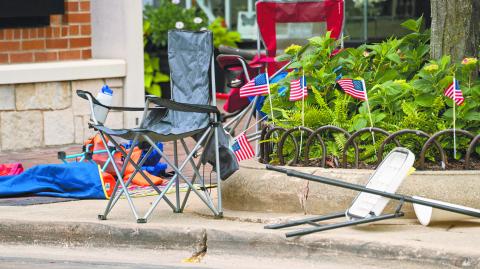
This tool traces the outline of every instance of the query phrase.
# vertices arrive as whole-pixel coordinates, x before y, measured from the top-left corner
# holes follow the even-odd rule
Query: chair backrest
[[[276,23],[295,23],[318,22],[325,22],[327,30],[332,32],[331,37],[336,38],[340,37],[343,29],[344,15],[344,0],[297,1],[276,1],[263,0],[256,2],[257,22],[261,36],[266,47],[267,56],[275,57],[277,48],[277,42]]]
[[[398,147],[392,150],[382,162],[371,176],[366,186],[367,188],[390,193],[395,193],[409,172],[414,163],[415,157],[411,151],[405,148]],[[379,216],[386,206],[390,199],[382,196],[369,193],[362,192],[359,193],[346,213],[346,217],[350,219],[368,218],[372,215]]]
[[[193,104],[200,104],[205,105],[210,104],[211,94],[210,90],[210,67],[212,62],[213,52],[213,34],[209,31],[196,31],[198,32],[179,30],[170,30],[168,33],[168,58],[170,70],[171,88],[171,92],[172,100],[179,102]],[[211,72],[215,72],[212,67]]]

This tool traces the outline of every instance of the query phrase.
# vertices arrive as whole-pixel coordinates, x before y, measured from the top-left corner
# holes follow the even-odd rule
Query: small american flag
[[[464,98],[461,90],[460,88],[459,83],[454,77],[453,81],[444,92],[444,95],[450,98],[459,106],[461,106],[464,102]]]
[[[245,133],[244,133],[238,137],[232,147],[232,149],[235,155],[238,162],[252,158],[255,156],[255,152],[254,152],[253,148],[248,141],[246,135],[245,137]]]
[[[268,79],[266,74],[262,73],[257,76],[246,84],[240,88],[240,97],[245,97],[261,95],[270,93],[269,92],[269,87],[267,79]]]
[[[304,97],[308,96],[308,92],[306,82],[306,80],[304,76],[303,76],[298,79],[290,81],[290,94],[289,101],[296,101],[304,99]]]
[[[337,82],[345,92],[346,93],[351,96],[357,99],[363,100],[367,100],[366,93],[366,89],[365,89],[363,80],[343,79],[341,79],[337,81]]]

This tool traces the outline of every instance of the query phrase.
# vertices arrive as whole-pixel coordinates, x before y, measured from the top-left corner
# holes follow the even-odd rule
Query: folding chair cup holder
[[[291,221],[285,223],[266,225],[265,229],[277,229],[297,226],[307,224],[314,226],[296,231],[286,233],[287,237],[304,235],[312,233],[373,222],[394,218],[403,217],[404,213],[400,210],[405,202],[413,203],[417,207],[421,207],[423,212],[427,211],[430,217],[433,208],[435,213],[438,209],[442,211],[446,211],[450,214],[441,214],[437,213],[438,219],[454,216],[459,219],[458,215],[480,218],[480,211],[475,209],[470,208],[425,198],[417,197],[412,197],[395,193],[411,169],[413,165],[415,158],[414,154],[407,149],[398,147],[392,150],[382,162],[371,176],[366,186],[349,183],[338,180],[309,174],[270,165],[267,165],[267,169],[287,174],[287,175],[325,184],[355,190],[360,192],[353,201],[350,207],[344,212],[339,212],[326,215]],[[390,199],[398,200],[398,205],[396,209],[393,213],[383,214],[383,211]],[[317,222],[346,217],[347,221],[330,224],[320,224]]]
[[[116,151],[121,153],[125,159],[121,168],[115,162],[111,162],[119,179],[115,185],[113,194],[109,201],[103,214],[97,216],[101,220],[106,220],[108,215],[121,196],[125,197],[137,223],[145,223],[162,199],[176,213],[183,212],[192,191],[219,219],[223,214],[221,199],[221,181],[238,169],[238,165],[233,154],[229,150],[228,139],[219,120],[219,112],[216,106],[215,93],[215,79],[214,68],[210,68],[213,63],[213,42],[212,33],[208,31],[193,32],[178,30],[173,30],[168,33],[168,49],[172,95],[172,101],[152,96],[147,96],[145,106],[141,108],[113,107],[103,105],[88,92],[77,90],[77,95],[89,101],[92,115],[89,125],[98,132],[104,144],[108,141],[114,145]],[[139,127],[131,129],[110,129],[97,121],[93,109],[94,105],[101,105],[111,110],[130,111],[143,111],[143,118]],[[162,158],[174,171],[174,175],[161,191],[140,168],[153,151],[157,152]],[[158,195],[144,216],[140,217],[128,188],[134,178],[139,173],[145,179]],[[201,174],[199,168],[207,163],[211,164],[216,174],[218,200],[216,205],[206,187],[204,178]],[[132,140],[132,145],[147,145],[145,155],[137,162],[133,161],[131,157],[133,151],[125,151],[114,138],[119,138]],[[168,156],[155,144],[159,142],[173,142],[173,160]],[[127,164],[131,164],[136,169],[126,181],[122,180]],[[178,141],[184,149],[186,155],[185,159],[179,162],[178,153]],[[182,201],[180,195],[180,182],[185,183],[188,187]],[[166,194],[171,188],[175,189],[175,201],[170,201]],[[190,150],[185,140],[189,137],[193,138],[197,143]],[[193,176],[188,177],[183,170],[189,165],[193,171]],[[112,151],[107,151],[108,156],[113,159]]]

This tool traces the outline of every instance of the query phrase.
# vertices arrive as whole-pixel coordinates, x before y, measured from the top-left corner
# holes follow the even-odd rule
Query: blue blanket
[[[108,198],[102,176],[97,165],[85,162],[86,163],[52,164],[35,166],[18,175],[0,177],[0,197],[11,197],[28,195],[45,196],[82,199],[106,199]],[[107,189],[114,187],[107,184]]]

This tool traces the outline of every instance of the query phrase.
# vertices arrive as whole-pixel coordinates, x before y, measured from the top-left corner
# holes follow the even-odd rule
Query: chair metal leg
[[[181,167],[176,167],[170,160],[157,146],[152,140],[151,138],[146,135],[142,135],[145,140],[152,146],[155,148],[155,149],[167,163],[169,165],[172,167],[176,174],[170,181],[164,191],[168,190],[173,183],[176,179],[176,177],[181,177],[184,182],[188,185],[190,189],[194,191],[197,196],[210,208],[215,215],[219,215],[218,214],[217,210],[209,204],[207,200],[196,189],[182,172],[181,172],[189,161],[200,147],[202,143],[205,139],[210,131],[211,131],[211,127],[207,129],[207,130],[197,142],[197,143],[192,151],[186,158],[180,166]],[[153,203],[149,210],[145,216],[146,219],[153,212],[154,208],[158,205],[160,198],[157,198]]]
[[[125,184],[122,179],[124,174],[120,173],[120,172],[115,162],[112,162],[113,167],[117,175],[119,176],[119,180],[116,181],[119,182],[124,190],[124,193],[126,197],[131,210],[134,215],[136,220],[140,219],[139,218],[138,214],[132,199]],[[100,138],[101,138],[104,145],[108,145],[104,136],[101,132],[100,134]],[[113,156],[110,151],[107,151],[108,156],[113,159]],[[104,217],[106,218],[106,214]]]
[[[123,190],[119,193],[117,194],[118,189],[120,185],[120,184],[117,179],[111,198],[110,196],[110,198],[108,202],[103,215],[98,215],[99,220],[106,220],[109,213],[123,192]],[[121,174],[117,176],[123,178],[123,175],[125,171],[127,164],[126,162],[122,165]],[[110,136],[106,134],[105,134],[110,141],[118,148],[117,145],[116,141]],[[134,151],[131,151],[127,154],[123,155],[123,152],[122,155],[127,158],[128,160],[133,152]],[[116,164],[113,159],[112,160],[111,164],[115,171]],[[138,138],[138,135],[133,139],[132,144],[135,144]],[[103,145],[107,148],[109,146],[106,144]],[[112,151],[111,155],[112,157],[114,153]],[[103,133],[99,132],[102,137]],[[106,169],[106,166],[103,168]],[[109,154],[109,158],[110,160],[110,156]]]
[[[191,182],[194,186],[197,176],[201,182],[202,186],[205,186],[205,180],[200,174],[199,169],[201,165],[201,157],[199,160],[197,164],[195,164],[194,160],[190,157],[189,161],[191,165],[194,172]],[[188,200],[189,196],[191,192],[191,189],[189,188],[186,193],[181,206],[180,210],[182,213],[184,209]],[[184,140],[185,139],[181,139],[181,142],[185,152],[187,156],[188,154],[189,156],[190,152]],[[208,200],[211,205],[214,206],[211,198],[206,191],[207,190],[204,190],[205,196]]]
[[[405,214],[402,211],[397,213],[387,214],[383,215],[370,217],[361,219],[332,224],[328,225],[321,225],[318,227],[308,228],[292,232],[286,233],[286,237],[299,236],[313,233],[328,230],[345,227],[374,222],[394,218],[401,217]]]
[[[265,229],[278,229],[296,226],[306,224],[311,224],[315,222],[333,219],[346,216],[344,212],[337,212],[339,213],[328,214],[330,215],[317,216],[293,221],[277,224],[273,224],[264,226]]]
[[[141,168],[148,157],[155,148],[151,147],[149,149],[142,159],[138,164],[136,163],[130,158],[133,150],[129,151],[128,154],[115,141],[111,141],[119,150],[123,156],[126,156],[124,166],[122,170],[126,169],[127,164],[129,163],[133,166],[135,170],[127,181],[125,186],[129,186],[134,177],[139,172],[142,176],[149,184],[158,194],[163,193],[150,179],[143,171]],[[174,212],[178,210],[173,203],[165,196],[163,198],[167,204],[171,207]],[[120,196],[124,192],[121,189],[120,192],[113,204],[117,202]],[[136,143],[132,143],[133,146]],[[136,139],[133,140],[136,141]]]
[[[180,201],[180,181],[179,177],[176,177],[175,182],[175,190],[176,202],[176,206],[177,210],[175,210],[175,213],[180,213],[180,206],[181,208]],[[178,167],[178,150],[177,145],[178,147],[177,140],[174,140],[173,142],[174,160],[175,167]]]
[[[216,165],[215,170],[216,168],[217,188],[217,195],[218,200],[217,204],[218,208],[218,213],[219,211],[218,217],[223,217],[222,199],[221,192],[221,180],[220,175],[221,171],[219,151],[219,142],[218,135],[219,127],[214,128],[215,149],[215,153]]]
[[[162,157],[174,170],[176,172],[176,176],[180,177],[189,187],[212,211],[215,215],[219,215],[219,214],[216,209],[212,206],[210,204],[206,198],[195,188],[185,175],[181,172],[185,166],[188,162],[188,159],[184,161],[180,167],[181,168],[178,168],[172,165],[171,161],[162,153],[161,155],[163,155]]]
[[[180,211],[183,212],[185,208],[191,192],[191,190],[192,189],[188,188],[183,199]],[[194,185],[197,177],[202,180],[202,178],[201,176],[197,176],[196,172],[192,177],[192,182],[191,180],[192,185]],[[201,164],[201,160],[200,159],[193,169],[196,170],[200,169]],[[208,196],[210,204],[213,204],[210,197]]]

